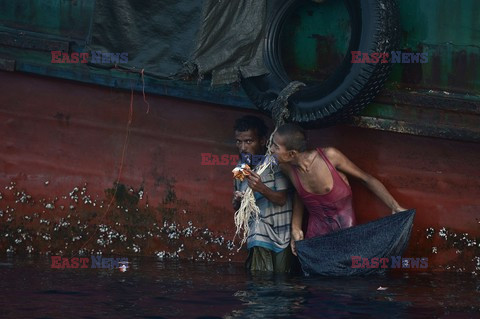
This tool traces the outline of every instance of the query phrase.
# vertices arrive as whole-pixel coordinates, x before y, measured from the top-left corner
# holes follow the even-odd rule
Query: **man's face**
[[[266,140],[265,138],[259,139],[256,130],[248,130],[243,132],[235,131],[236,145],[240,154],[263,155],[265,150]]]
[[[291,161],[293,157],[292,156],[292,151],[288,151],[284,145],[284,142],[282,136],[278,134],[275,134],[273,139],[272,152],[272,153],[276,156],[279,163],[286,163]]]

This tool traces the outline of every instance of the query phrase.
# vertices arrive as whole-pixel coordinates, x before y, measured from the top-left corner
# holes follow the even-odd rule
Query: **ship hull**
[[[129,255],[156,255],[161,258],[180,258],[197,260],[240,261],[246,257],[244,247],[238,251],[238,238],[233,245],[234,236],[231,171],[236,153],[232,129],[235,119],[245,114],[258,114],[252,111],[168,97],[147,95],[145,101],[142,94],[74,82],[25,74],[0,72],[0,132],[2,136],[0,166],[1,251],[13,253],[43,253],[65,255],[95,253]],[[479,221],[480,193],[480,144],[410,135],[349,126],[309,130],[310,146],[335,146],[360,167],[382,181],[402,206],[417,210],[409,246],[404,256],[429,258],[429,269],[460,269],[474,272],[479,254]],[[389,210],[362,185],[352,179],[354,207],[359,223],[365,223],[390,214]],[[227,163],[214,160],[225,154],[232,155]]]

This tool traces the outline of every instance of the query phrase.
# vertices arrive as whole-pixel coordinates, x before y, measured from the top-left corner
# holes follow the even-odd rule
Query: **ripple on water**
[[[50,269],[51,261],[47,258],[28,258],[14,257],[0,260],[0,288],[4,295],[0,300],[0,307],[6,317],[16,318],[33,316],[58,318],[65,317],[102,317],[106,315],[118,317],[200,317],[255,318],[290,317],[303,318],[320,317],[325,318],[374,316],[400,318],[459,316],[475,317],[480,310],[480,284],[477,277],[463,273],[392,273],[380,276],[346,278],[258,275],[248,275],[240,264],[166,261],[146,257],[131,259],[128,271],[122,273],[116,269]],[[387,289],[378,290],[379,286]]]

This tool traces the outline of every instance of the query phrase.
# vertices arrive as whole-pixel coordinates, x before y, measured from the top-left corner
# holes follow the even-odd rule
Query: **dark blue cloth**
[[[385,272],[385,268],[352,268],[352,256],[359,256],[370,260],[375,257],[382,258],[388,258],[390,262],[392,256],[401,256],[407,245],[409,240],[415,214],[415,210],[412,209],[392,215],[364,224],[334,232],[329,234],[300,241],[296,241],[296,246],[297,252],[304,274],[308,276],[313,274],[331,276],[343,276],[360,275]]]

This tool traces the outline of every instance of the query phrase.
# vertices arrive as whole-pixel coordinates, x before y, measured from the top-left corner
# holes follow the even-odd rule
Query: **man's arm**
[[[297,255],[295,241],[304,240],[304,235],[302,229],[303,215],[304,209],[304,205],[302,201],[299,197],[297,192],[295,191],[293,203],[292,225],[291,228],[291,247],[293,255]]]
[[[328,158],[335,167],[342,172],[349,175],[354,177],[362,181],[364,185],[368,188],[388,206],[392,211],[392,213],[396,213],[407,209],[402,208],[398,203],[388,191],[382,183],[372,176],[368,174],[362,170],[352,162],[348,158],[335,148],[325,148],[325,153]]]
[[[276,191],[269,188],[261,181],[261,176],[256,173],[250,170],[249,173],[251,174],[247,177],[249,186],[253,191],[261,193],[265,197],[274,204],[282,206],[286,204],[287,198],[287,190]]]
[[[290,244],[292,252],[296,257],[297,255],[295,241],[299,241],[304,239],[304,234],[302,230],[303,221],[304,205],[302,200],[295,189],[293,200],[293,208],[291,230],[291,239]],[[280,168],[283,173],[292,181],[292,167],[288,164],[280,164]]]

